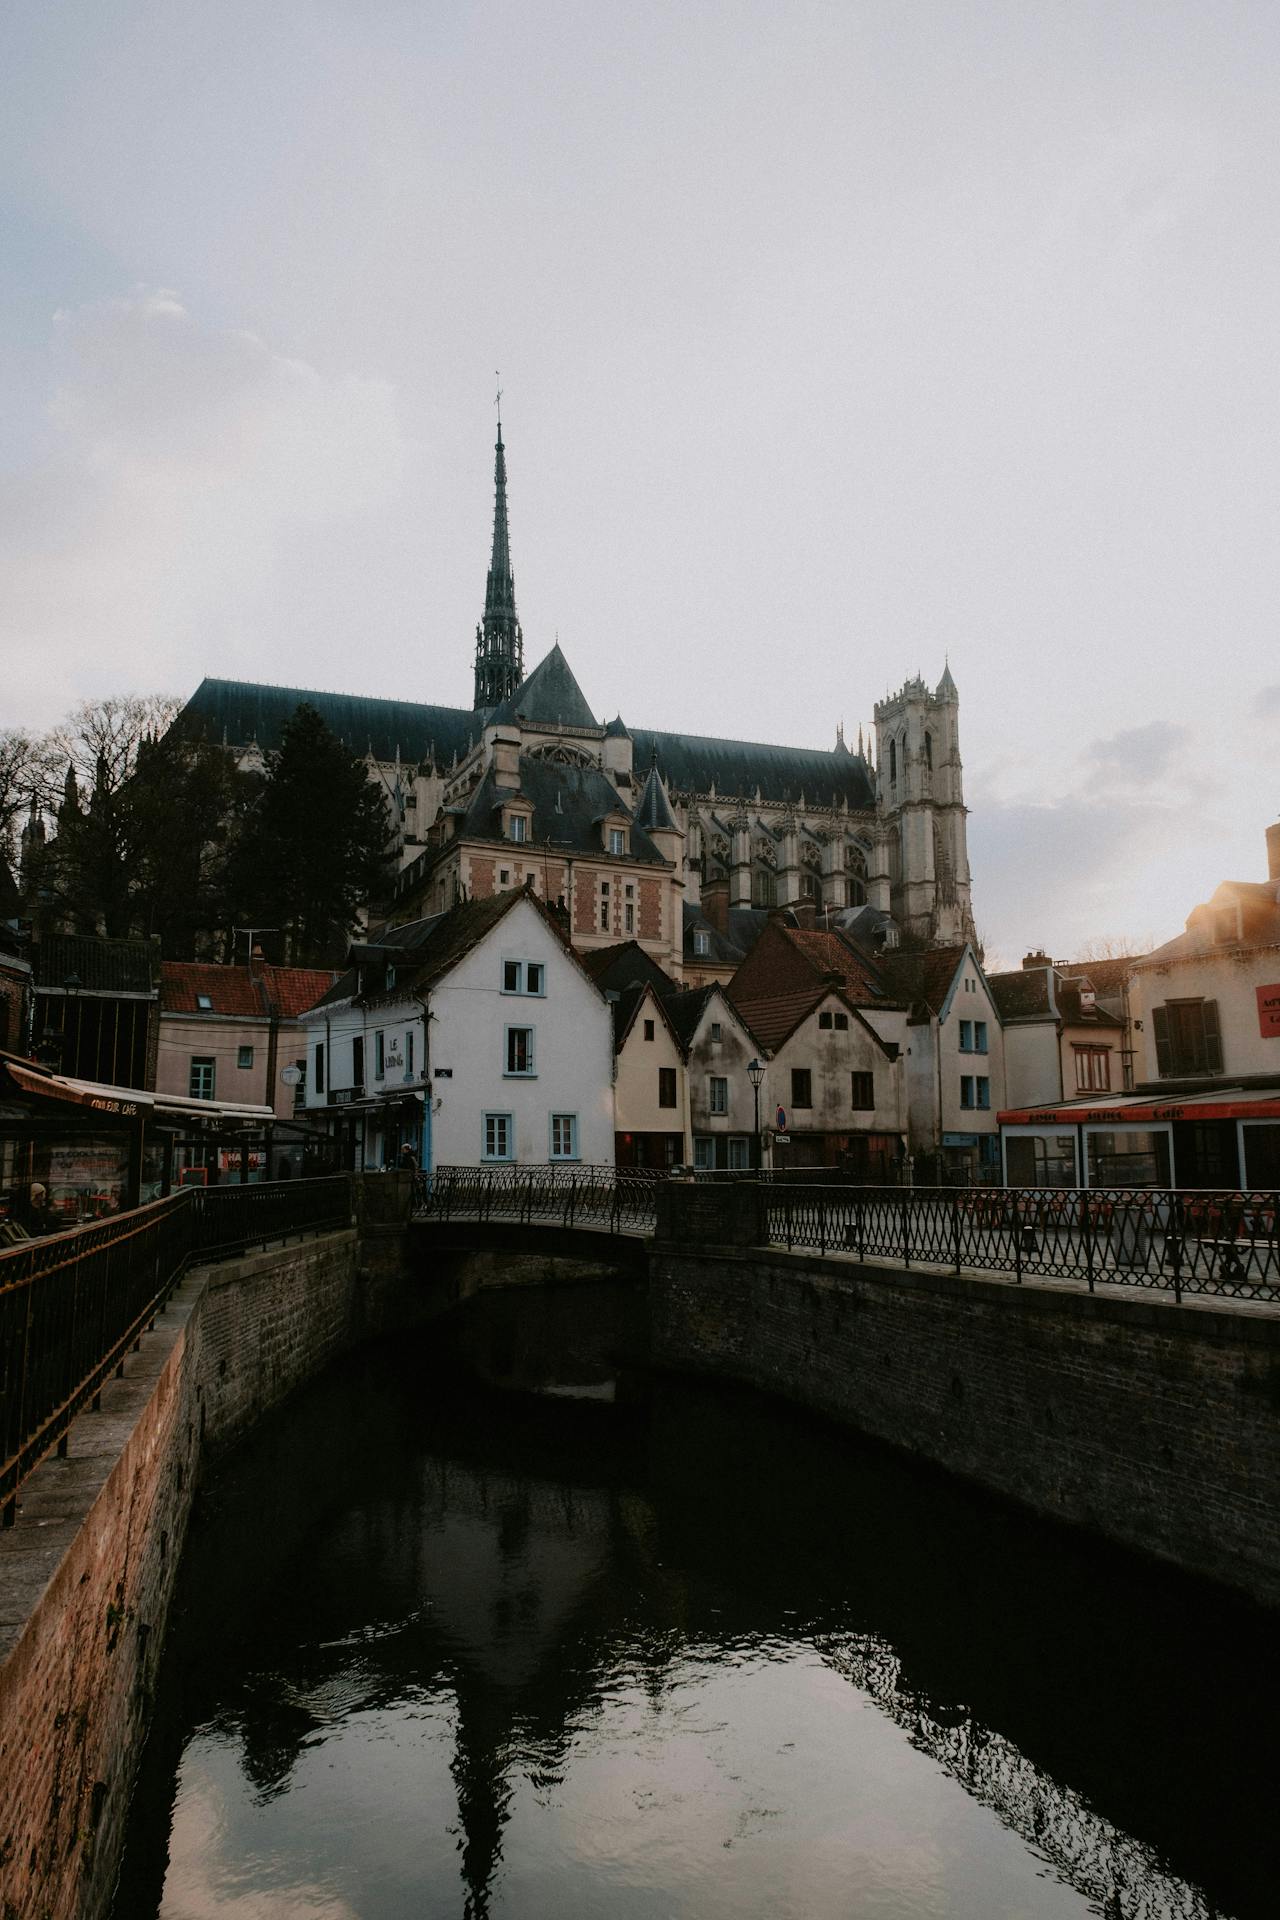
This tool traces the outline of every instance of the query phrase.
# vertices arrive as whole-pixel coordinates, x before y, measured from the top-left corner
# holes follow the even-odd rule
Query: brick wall
[[[101,1413],[83,1415],[72,1429],[68,1460],[48,1460],[27,1480],[19,1523],[0,1543],[0,1912],[4,1920],[99,1920],[109,1902],[138,1751],[146,1728],[168,1606],[201,1457],[219,1452],[339,1351],[363,1327],[366,1282],[357,1235],[350,1231],[191,1274],[126,1368],[126,1377],[105,1388]],[[375,1228],[372,1285],[380,1320],[389,1318],[389,1265]]]
[[[659,1365],[728,1377],[796,1401],[955,1471],[1055,1519],[1079,1525],[1243,1591],[1268,1605],[1280,1602],[1280,1321],[1277,1317],[1016,1286],[1013,1282],[888,1271],[770,1251],[700,1248],[685,1242],[655,1246],[650,1279],[653,1359]]]

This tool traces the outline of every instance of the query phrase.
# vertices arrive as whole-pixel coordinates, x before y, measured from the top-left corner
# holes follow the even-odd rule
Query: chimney
[[[1280,882],[1280,820],[1266,829],[1266,838],[1269,880]]]
[[[729,882],[727,877],[721,877],[702,883],[701,900],[702,911],[714,929],[723,936],[728,935]]]
[[[1022,970],[1032,970],[1051,967],[1052,963],[1050,956],[1042,950],[1028,952],[1021,963]]]

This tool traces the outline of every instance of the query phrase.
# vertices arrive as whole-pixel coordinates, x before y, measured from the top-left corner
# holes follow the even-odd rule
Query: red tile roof
[[[262,1018],[274,1013],[281,1019],[292,1019],[315,1004],[339,977],[330,969],[276,967],[261,962],[252,973],[247,966],[222,966],[213,964],[165,961],[161,967],[161,1011],[175,1013],[203,1013],[225,1018]],[[208,1008],[199,1005],[200,996],[212,1002]]]
[[[799,930],[778,920],[770,921],[727,987],[728,997],[765,1049],[774,1050],[823,997],[834,990],[852,1007],[884,1004],[870,966],[835,932]]]

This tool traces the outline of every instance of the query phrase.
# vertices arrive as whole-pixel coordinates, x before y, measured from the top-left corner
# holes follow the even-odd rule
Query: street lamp
[[[766,1069],[757,1057],[748,1062],[747,1073],[753,1089],[755,1115],[756,1169],[760,1171],[762,1163],[762,1154],[760,1130],[760,1090],[765,1078]]]

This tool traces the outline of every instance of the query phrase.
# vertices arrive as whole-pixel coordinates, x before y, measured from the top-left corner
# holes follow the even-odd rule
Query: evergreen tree
[[[302,704],[284,731],[279,751],[270,758],[267,774],[239,820],[231,892],[241,923],[281,928],[285,955],[292,964],[338,963],[355,925],[358,908],[378,892],[388,877],[390,824],[385,800],[367,778],[363,763],[349,753],[313,706]]]

